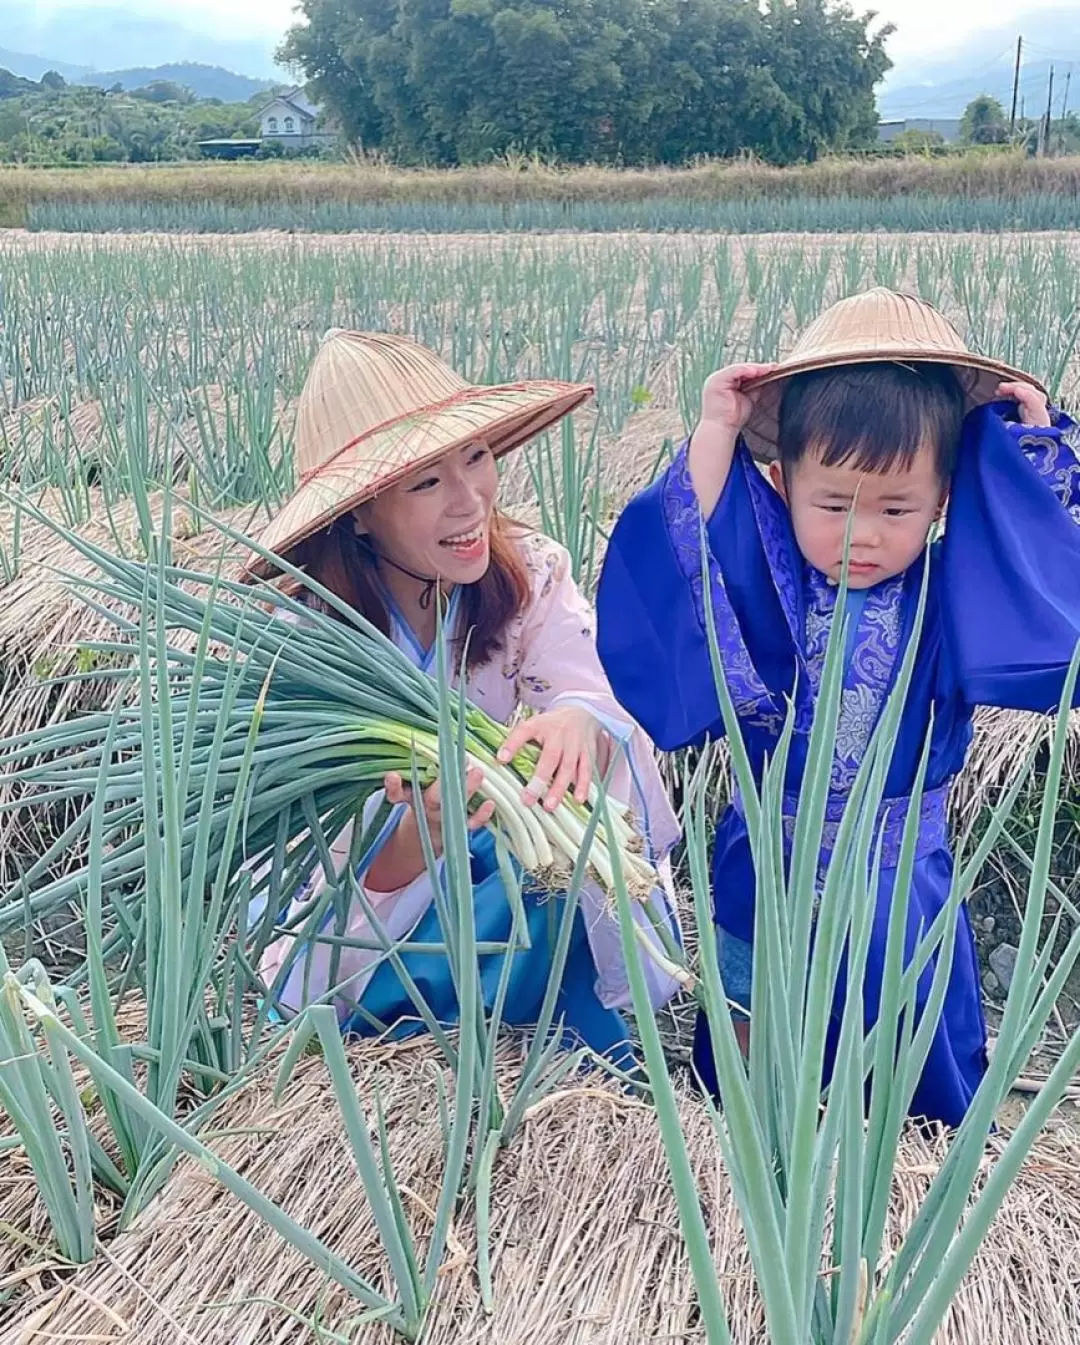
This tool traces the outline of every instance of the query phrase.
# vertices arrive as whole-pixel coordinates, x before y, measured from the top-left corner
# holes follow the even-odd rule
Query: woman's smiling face
[[[474,583],[483,578],[490,564],[490,523],[498,492],[498,473],[495,459],[487,444],[473,443],[414,473],[354,511],[359,527],[369,534],[376,551],[393,563],[421,577],[441,579],[445,586]]]

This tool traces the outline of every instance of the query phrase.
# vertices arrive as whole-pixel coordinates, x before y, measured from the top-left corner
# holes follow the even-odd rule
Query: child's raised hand
[[[703,387],[701,418],[691,437],[689,449],[689,467],[695,493],[706,519],[710,516],[723,490],[734,456],[738,437],[752,414],[758,399],[758,391],[748,391],[746,385],[772,371],[776,365],[747,363],[727,367],[710,374]]]
[[[1016,401],[1021,421],[1025,426],[1038,427],[1050,427],[1052,424],[1046,395],[1027,381],[1001,382],[996,390],[1000,398]]]
[[[701,419],[703,423],[723,429],[735,437],[741,432],[752,414],[758,398],[758,391],[747,391],[745,385],[771,372],[776,365],[747,363],[728,366],[713,373],[708,377],[703,387]]]

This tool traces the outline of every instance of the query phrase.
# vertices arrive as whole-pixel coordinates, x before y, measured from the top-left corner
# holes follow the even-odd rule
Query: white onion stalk
[[[478,752],[465,750],[466,770],[477,769],[482,777],[475,796],[495,804],[495,816],[487,829],[500,832],[525,872],[553,891],[567,889],[584,845],[590,818],[586,807],[567,798],[552,811],[522,802],[522,790],[533,773],[527,759],[524,768],[500,762],[496,756],[482,749]],[[590,875],[612,899],[616,883],[610,844],[618,846],[622,880],[635,901],[645,905],[658,884],[658,874],[641,856],[642,844],[627,822],[628,808],[612,809],[605,804],[605,822],[596,827],[587,860]],[[408,744],[409,751],[432,774],[439,769],[438,740],[429,734],[388,723],[379,725],[376,731],[398,745]],[[643,952],[663,973],[692,994],[697,979],[662,950],[646,928],[634,918],[633,934]],[[599,792],[592,789],[590,803],[599,803]]]
[[[524,804],[520,795],[531,777],[533,763],[525,752],[506,765],[497,759],[498,745],[491,739],[507,731],[489,720],[480,724],[474,711],[469,720],[470,740],[465,752],[467,768],[477,768],[482,776],[476,796],[495,803],[497,821],[504,831],[511,850],[524,869],[546,885],[557,887],[568,882],[585,842],[590,813],[586,807],[567,797],[553,811]],[[614,892],[614,873],[611,857],[612,844],[618,849],[627,887],[634,901],[645,901],[658,884],[655,869],[643,858],[641,839],[634,834],[627,820],[628,810],[607,807],[605,825],[596,828],[588,856],[589,872],[609,896]],[[381,737],[411,751],[429,770],[438,771],[438,741],[433,735],[389,722],[377,726]],[[591,792],[590,804],[599,798],[595,787]]]

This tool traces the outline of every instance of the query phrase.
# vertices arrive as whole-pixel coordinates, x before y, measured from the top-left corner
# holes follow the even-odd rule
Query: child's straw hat
[[[777,456],[779,407],[786,380],[797,374],[847,365],[882,362],[946,364],[952,366],[966,395],[968,409],[994,400],[999,381],[1025,381],[1046,392],[1034,377],[1008,365],[970,352],[953,325],[932,305],[916,297],[878,287],[842,300],[828,309],[807,327],[788,354],[770,374],[746,386],[763,389],[757,405],[743,433],[754,456],[768,459]],[[870,405],[866,413],[872,417],[875,409]]]
[[[559,421],[593,394],[593,387],[553,381],[534,381],[498,386],[471,386],[428,349],[399,336],[334,330],[328,332],[313,362],[299,400],[294,446],[298,488],[258,538],[262,547],[284,557],[302,541],[419,468],[473,442],[484,442],[497,457],[519,446]],[[275,566],[259,555],[247,561],[245,578],[272,575]]]

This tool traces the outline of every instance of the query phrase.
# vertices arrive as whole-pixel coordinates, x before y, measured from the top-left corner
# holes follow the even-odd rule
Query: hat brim
[[[421,410],[365,436],[338,452],[326,465],[303,482],[257,538],[260,548],[286,560],[299,544],[416,471],[477,440],[486,443],[498,458],[552,427],[588,399],[595,392],[591,386],[549,381],[535,381],[521,384],[466,389],[449,404]],[[241,578],[248,582],[273,576],[280,568],[267,556],[253,552],[245,564]]]
[[[763,461],[773,461],[778,455],[779,421],[780,404],[787,381],[796,375],[828,369],[872,363],[937,364],[953,367],[965,394],[966,412],[996,399],[999,382],[1026,382],[1045,394],[1047,390],[1034,376],[1001,362],[973,354],[962,356],[955,352],[933,352],[897,347],[849,354],[833,353],[826,357],[810,357],[783,362],[767,374],[746,384],[746,392],[761,391],[756,407],[743,431],[745,441],[755,457]]]

